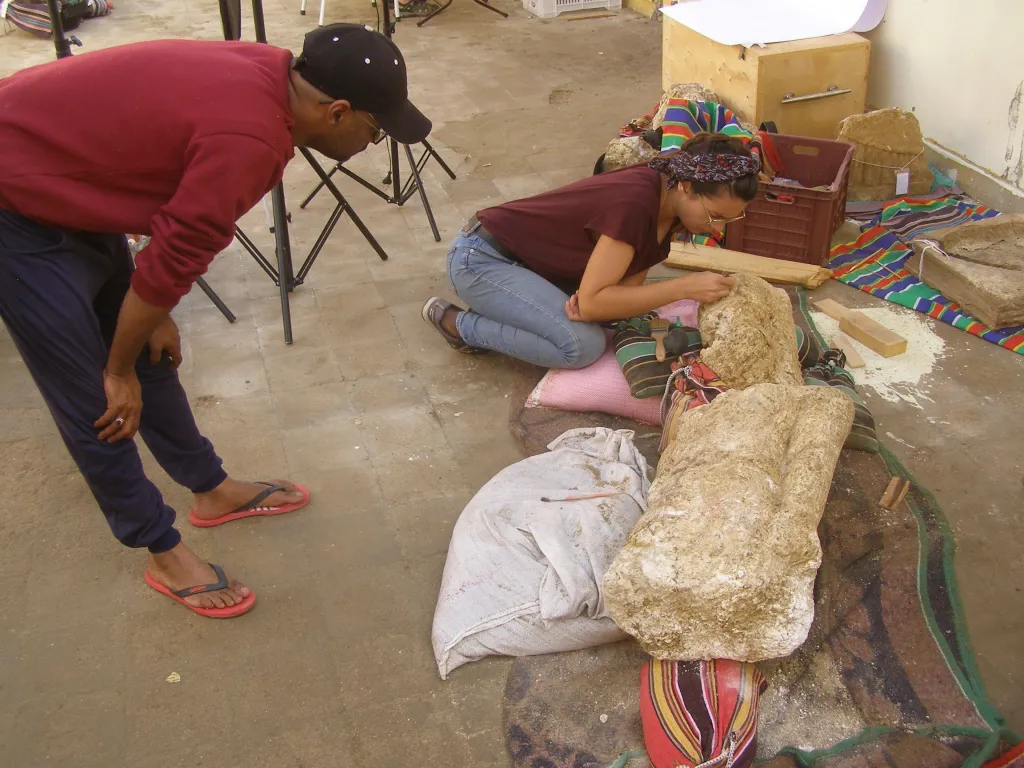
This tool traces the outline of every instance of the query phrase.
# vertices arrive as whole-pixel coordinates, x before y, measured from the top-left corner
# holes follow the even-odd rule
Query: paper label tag
[[[10,0],[3,0],[0,3],[0,19],[6,19],[8,7]]]
[[[908,193],[909,187],[910,175],[908,171],[901,171],[896,174],[896,180],[895,195],[904,195]]]

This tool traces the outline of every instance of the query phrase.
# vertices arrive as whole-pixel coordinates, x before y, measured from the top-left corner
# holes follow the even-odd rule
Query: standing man
[[[429,134],[431,123],[408,101],[406,68],[399,50],[386,37],[362,26],[337,24],[308,33],[300,57],[268,45],[237,42],[159,41],[128,45],[56,61],[0,80],[0,314],[50,410],[67,447],[91,489],[115,536],[126,546],[149,549],[147,583],[203,616],[223,618],[243,614],[254,605],[256,593],[188,550],[174,526],[175,514],[145,475],[133,438],[139,432],[165,472],[196,495],[189,519],[193,525],[211,526],[250,516],[288,513],[308,504],[309,492],[293,483],[254,483],[229,478],[209,441],[200,434],[175,370],[181,358],[178,330],[168,314],[234,236],[236,221],[279,182],[295,147],[308,147],[343,163],[386,132],[402,143],[419,143]],[[153,238],[134,266],[124,233],[143,233]]]

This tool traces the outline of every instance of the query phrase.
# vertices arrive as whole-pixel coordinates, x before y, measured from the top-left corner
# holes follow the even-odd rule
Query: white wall
[[[882,25],[866,35],[872,42],[868,95],[867,102],[873,107],[897,106],[916,113],[925,136],[1024,190],[1024,0],[890,0]]]

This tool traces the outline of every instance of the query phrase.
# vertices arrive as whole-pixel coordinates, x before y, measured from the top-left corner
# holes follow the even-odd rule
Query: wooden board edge
[[[698,246],[688,243],[674,243],[664,264],[671,268],[712,271],[724,274],[730,274],[739,272],[756,275],[770,282],[799,285],[812,289],[819,287],[832,276],[831,270],[816,265],[767,257],[728,249],[706,246]]]

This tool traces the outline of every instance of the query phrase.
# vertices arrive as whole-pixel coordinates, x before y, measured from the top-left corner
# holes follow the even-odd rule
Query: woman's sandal
[[[459,311],[464,311],[455,305],[438,297],[432,297],[422,306],[421,315],[425,321],[433,326],[453,349],[465,354],[485,354],[488,350],[470,346],[461,337],[452,334],[444,328],[442,321],[444,315],[447,310],[453,307]]]

